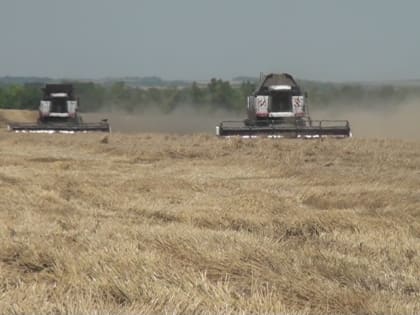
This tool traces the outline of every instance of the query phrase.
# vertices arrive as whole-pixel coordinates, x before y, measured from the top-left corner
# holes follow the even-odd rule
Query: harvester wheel
[[[244,125],[247,126],[253,126],[255,125],[255,121],[254,121],[250,119],[245,119],[244,121]]]

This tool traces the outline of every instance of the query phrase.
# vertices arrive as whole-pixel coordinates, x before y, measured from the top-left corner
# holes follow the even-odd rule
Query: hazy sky
[[[44,76],[82,78],[95,78],[113,76],[146,76],[155,75],[170,79],[193,79],[202,80],[214,77],[229,79],[238,75],[258,76],[260,72],[288,71],[300,78],[327,80],[383,80],[420,78],[420,1],[412,0],[249,0],[0,0],[0,76]]]

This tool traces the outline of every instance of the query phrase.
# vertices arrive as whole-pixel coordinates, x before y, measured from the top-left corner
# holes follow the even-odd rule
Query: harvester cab
[[[292,80],[293,84],[274,84],[277,82],[273,82],[274,85],[270,85],[264,84],[257,89],[253,95],[248,97],[247,108],[248,115],[247,124],[251,125],[255,123],[271,121],[274,122],[289,122],[298,119],[303,119],[307,116],[305,104],[305,97],[298,86]]]
[[[79,102],[78,98],[74,94],[74,89],[72,84],[48,84],[42,89],[43,95],[38,108],[39,115],[37,124],[25,123],[12,123],[7,126],[9,130],[17,132],[44,133],[65,133],[88,132],[110,132],[110,127],[108,121],[104,120],[98,123],[84,123],[78,112]]]
[[[350,126],[348,121],[312,120],[309,115],[309,110],[307,102],[307,95],[299,86],[291,75],[286,74],[270,74],[262,77],[253,95],[249,96],[247,100],[247,118],[243,121],[225,121],[220,123],[216,128],[216,134],[219,136],[238,136],[250,138],[262,136],[276,138],[308,138],[331,137],[347,137],[351,136]]]
[[[79,101],[75,97],[73,91],[73,86],[68,84],[52,85],[50,84],[43,88],[43,96],[39,106],[39,122],[45,123],[57,121],[62,122],[81,122],[81,118],[78,114],[78,105]]]

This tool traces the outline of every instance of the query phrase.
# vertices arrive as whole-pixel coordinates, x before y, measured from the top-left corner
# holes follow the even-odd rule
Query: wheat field
[[[268,140],[217,139],[211,135],[131,134],[45,135],[8,133],[3,130],[0,135],[0,314],[215,314],[420,314],[420,142],[378,139],[317,140]]]

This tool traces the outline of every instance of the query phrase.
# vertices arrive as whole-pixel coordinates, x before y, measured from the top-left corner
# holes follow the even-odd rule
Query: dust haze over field
[[[353,136],[359,138],[387,138],[416,140],[420,139],[420,100],[415,99],[395,105],[391,108],[373,104],[347,104],[341,104],[325,109],[314,106],[310,108],[312,118],[324,120],[333,119],[340,119],[349,120],[352,128]],[[215,112],[201,112],[191,107],[185,106],[167,114],[152,112],[138,113],[110,112],[82,114],[86,120],[96,121],[108,117],[114,132],[151,132],[188,134],[193,133],[205,133],[214,134],[216,125],[222,120],[243,120],[246,115],[245,111],[238,113],[220,110]]]
[[[359,138],[386,138],[399,139],[420,140],[420,124],[419,120],[420,114],[420,99],[412,99],[394,105],[393,107],[381,107],[381,104],[371,104],[367,103],[366,106],[359,104],[353,104],[350,102],[347,104],[340,104],[327,109],[316,109],[312,108],[312,119],[344,119],[349,120],[352,128],[353,136]]]
[[[214,134],[216,125],[222,120],[243,119],[243,116],[229,111],[218,110],[213,112],[201,112],[192,106],[185,106],[175,109],[173,112],[165,114],[157,111],[146,111],[143,113],[133,112],[135,113],[127,113],[119,111],[112,111],[97,113],[87,113],[82,115],[86,121],[92,121],[99,120],[103,118],[108,118],[112,127],[112,130],[116,132],[126,132],[130,133],[145,132],[172,133],[184,134],[199,133],[209,133]]]

